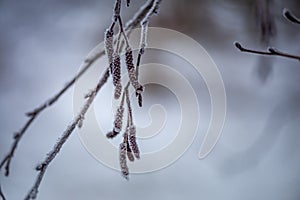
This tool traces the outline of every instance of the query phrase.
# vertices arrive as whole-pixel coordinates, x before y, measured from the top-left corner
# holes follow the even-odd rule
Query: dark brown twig
[[[300,19],[297,17],[286,8],[284,8],[283,12],[283,16],[288,20],[293,23],[298,24],[300,24]]]
[[[274,56],[278,56],[292,59],[296,59],[296,60],[300,61],[300,56],[290,54],[282,52],[274,48],[270,47],[269,46],[268,51],[261,51],[249,49],[243,47],[239,42],[235,42],[234,44],[241,52],[245,52],[250,53],[262,55]]]

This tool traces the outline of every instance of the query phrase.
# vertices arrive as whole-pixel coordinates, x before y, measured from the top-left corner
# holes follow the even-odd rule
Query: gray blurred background
[[[245,46],[256,49],[264,49],[268,46],[275,46],[280,50],[300,55],[300,26],[289,23],[280,14],[285,6],[300,17],[300,2],[296,0],[251,0],[217,0],[213,1],[203,0],[163,0],[159,15],[152,18],[150,25],[169,28],[185,33],[199,42],[209,53],[219,68],[225,84],[227,95],[227,115],[223,133],[217,145],[211,154],[203,160],[198,160],[198,153],[202,138],[198,135],[191,147],[178,161],[166,168],[156,172],[146,174],[132,175],[129,183],[117,172],[100,164],[88,154],[82,145],[77,134],[72,135],[61,152],[50,166],[41,185],[38,199],[74,199],[79,200],[110,199],[205,199],[209,200],[224,199],[236,200],[247,199],[300,200],[300,102],[300,62],[283,58],[265,57],[240,53],[233,45],[233,41],[239,41]],[[94,46],[103,40],[103,33],[111,20],[113,1],[54,0],[50,1],[36,0],[19,1],[11,0],[0,0],[0,88],[1,92],[0,105],[1,114],[0,127],[0,158],[4,157],[11,145],[13,133],[18,130],[26,121],[24,114],[45,100],[63,86],[78,70],[83,59]],[[72,90],[70,90],[54,106],[42,113],[28,130],[21,142],[11,163],[11,175],[7,178],[1,173],[1,186],[9,200],[22,199],[31,187],[36,176],[35,167],[46,155],[73,117],[72,102]],[[124,8],[122,12],[126,22],[145,1],[132,0],[130,8]],[[209,107],[209,101],[203,99],[199,107]],[[204,116],[204,121],[208,122],[210,116]],[[152,61],[149,57],[144,61]]]

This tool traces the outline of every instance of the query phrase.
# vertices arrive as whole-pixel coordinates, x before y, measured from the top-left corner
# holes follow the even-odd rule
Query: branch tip
[[[268,47],[267,51],[268,50],[270,53],[274,54],[277,54],[278,52],[276,48],[272,47]]]
[[[237,48],[241,51],[243,51],[244,48],[242,46],[239,42],[235,41],[234,44],[236,47]]]
[[[291,12],[286,8],[284,8],[282,14],[286,19],[293,23],[300,24],[300,19],[297,17]]]
[[[273,47],[270,47],[266,50],[268,51],[262,51],[244,48],[240,43],[236,42],[234,44],[240,51],[255,54],[269,56],[278,56],[292,59],[296,59],[296,60],[300,61],[300,56],[296,55],[293,55],[288,53],[282,52]]]

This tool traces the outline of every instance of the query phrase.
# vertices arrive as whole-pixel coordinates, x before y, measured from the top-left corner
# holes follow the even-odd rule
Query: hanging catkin
[[[105,33],[105,51],[107,56],[110,69],[110,72],[112,75],[113,71],[113,54],[114,50],[113,45],[113,35],[114,33],[112,29],[107,29]]]
[[[133,55],[132,50],[129,46],[126,50],[125,56],[127,69],[128,71],[129,79],[131,84],[135,89],[137,93],[141,93],[143,90],[143,86],[139,83],[137,79],[136,74],[135,68],[133,62]]]
[[[127,158],[130,159],[128,160],[132,162],[134,161],[134,157],[131,149],[129,144],[128,137],[128,130],[127,127],[123,136],[124,137],[123,141],[126,145],[127,149]]]
[[[119,159],[121,171],[124,178],[128,179],[129,172],[126,160],[126,145],[123,143],[121,143],[119,149]]]
[[[132,162],[134,161],[134,157],[132,151],[130,147],[129,142],[127,142],[127,155],[128,159]]]
[[[117,110],[114,121],[114,124],[113,131],[107,133],[106,136],[108,138],[113,138],[119,134],[121,132],[122,128],[122,124],[124,109],[122,105],[120,105],[120,106]]]
[[[140,154],[138,146],[136,140],[136,129],[134,125],[130,125],[128,128],[129,136],[129,141],[131,149],[133,152],[135,157],[138,159],[140,158]]]
[[[122,91],[121,78],[121,69],[120,56],[116,53],[114,53],[113,56],[113,83],[115,87],[115,90],[114,95],[115,99],[118,99],[120,96]]]
[[[123,106],[120,106],[117,110],[117,111],[114,122],[114,131],[119,133],[122,129],[122,123],[124,110]]]

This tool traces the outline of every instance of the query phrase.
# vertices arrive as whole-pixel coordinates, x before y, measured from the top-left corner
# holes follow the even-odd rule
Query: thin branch
[[[138,78],[139,72],[139,68],[142,55],[143,53],[144,55],[144,50],[147,44],[146,39],[147,41],[147,36],[148,26],[149,20],[152,15],[158,12],[159,6],[162,0],[155,0],[149,10],[145,15],[144,19],[142,20],[141,21],[141,33],[140,46],[137,60],[136,67],[136,75]]]
[[[0,184],[0,198],[1,196],[2,200],[6,200],[5,196],[2,191],[1,186]]]
[[[64,132],[59,140],[48,154],[44,161],[36,168],[39,172],[39,173],[34,184],[32,188],[28,194],[25,198],[25,200],[33,199],[37,197],[36,196],[38,192],[38,188],[42,180],[47,168],[51,162],[56,156],[59,152],[64,144],[72,133],[78,124],[85,115],[96,96],[99,91],[106,82],[109,76],[109,69],[106,69],[105,73],[99,81],[96,87],[92,90],[91,94],[86,101],[86,102],[80,112],[73,120],[71,123]]]
[[[0,166],[0,170],[5,164],[5,176],[8,176],[10,171],[10,167],[11,159],[13,158],[14,154],[19,142],[24,134],[28,128],[39,114],[45,109],[51,106],[75,83],[77,79],[79,79],[89,68],[97,59],[103,55],[104,55],[104,51],[101,51],[93,57],[85,61],[86,65],[73,77],[71,81],[70,81],[56,94],[41,105],[33,110],[33,111],[29,112],[26,114],[29,118],[25,124],[21,129],[21,130],[14,135],[14,141],[10,150],[8,153],[1,162]]]
[[[283,13],[282,13],[284,17],[288,20],[293,23],[300,24],[300,19],[297,17],[286,8],[284,8]]]
[[[235,42],[234,44],[241,52],[245,52],[250,53],[262,55],[274,56],[278,56],[292,59],[296,59],[296,60],[300,61],[300,56],[290,54],[282,52],[272,47],[269,47],[267,51],[261,51],[249,49],[243,47],[239,42]]]
[[[120,29],[120,31],[123,35],[124,39],[126,43],[127,48],[129,45],[128,37],[127,36],[124,30],[124,29],[121,17],[120,16],[117,18],[119,23]]]
[[[0,166],[0,170],[5,164],[5,175],[7,176],[9,175],[10,163],[18,144],[26,131],[31,124],[35,119],[41,112],[55,103],[73,84],[90,68],[95,61],[105,54],[105,50],[101,50],[101,51],[90,58],[85,59],[85,65],[61,90],[48,100],[32,111],[27,113],[27,116],[30,117],[23,127],[21,129],[14,137],[14,141],[10,150],[8,153],[1,162]],[[150,0],[145,3],[145,4],[135,16],[128,22],[124,28],[125,31],[129,31],[138,26],[153,5],[155,1],[154,0]]]
[[[129,30],[127,29],[132,29],[139,26],[141,22],[145,17],[148,13],[149,11],[156,1],[154,0],[148,0],[146,4],[143,5],[140,9],[134,16],[130,21],[128,21],[125,27],[125,31]]]

